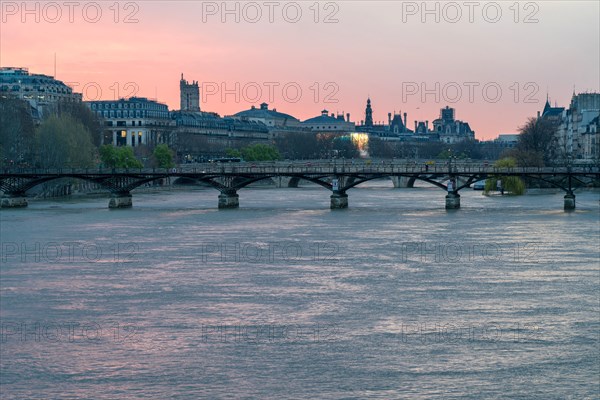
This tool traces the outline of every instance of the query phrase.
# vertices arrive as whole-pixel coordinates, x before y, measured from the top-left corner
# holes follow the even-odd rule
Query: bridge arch
[[[447,190],[447,186],[444,185],[434,180],[424,177],[409,175],[397,174],[393,175],[385,174],[381,174],[379,175],[362,177],[355,179],[355,181],[350,183],[350,184],[345,186],[341,191],[346,191],[359,185],[365,182],[371,181],[371,180],[384,178],[390,176],[407,177],[413,179],[413,184],[415,180],[420,180],[431,184],[443,190]]]
[[[129,192],[134,189],[147,183],[169,177],[169,175],[165,174],[161,176],[143,177],[136,176],[135,174],[119,176],[115,178],[109,177],[107,178],[103,177],[80,175],[66,174],[46,176],[38,178],[23,178],[22,182],[10,184],[7,179],[0,181],[0,188],[6,193],[24,193],[33,188],[42,184],[61,179],[74,179],[82,181],[91,182],[99,185],[111,193],[124,193]]]
[[[314,183],[327,189],[332,191],[332,185],[326,181],[322,179],[330,175],[316,176],[310,176],[294,174],[277,173],[275,174],[271,174],[258,177],[254,176],[242,175],[238,175],[238,177],[245,177],[246,180],[235,185],[230,189],[238,190],[243,188],[253,183],[266,179],[271,179],[278,176],[289,177],[293,180],[298,180],[296,181],[305,180]]]

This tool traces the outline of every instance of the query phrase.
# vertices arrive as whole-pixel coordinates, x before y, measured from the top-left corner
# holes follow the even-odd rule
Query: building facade
[[[55,79],[51,76],[39,74],[30,74],[27,68],[2,67],[0,70],[0,96],[13,96],[26,101],[30,104],[33,118],[38,121],[56,110],[57,103],[62,102],[82,102],[82,95],[79,93],[74,93],[72,89],[63,82]]]
[[[474,138],[474,133],[467,124],[454,120],[454,109],[447,108],[441,110],[440,119],[436,120],[436,124],[430,129],[429,121],[414,121],[414,130],[408,129],[408,114],[400,112],[388,113],[388,118],[387,123],[377,123],[373,122],[373,111],[370,98],[368,99],[365,114],[365,119],[362,124],[356,127],[357,132],[367,133],[371,137],[376,137],[382,140],[387,141],[427,142],[443,140],[446,143],[454,143],[463,140]]]
[[[141,97],[134,97],[113,101],[91,101],[86,103],[94,113],[104,121],[105,129],[102,143],[118,146],[128,146],[135,147],[143,145],[173,144],[173,130],[175,125],[172,120],[167,105]]]
[[[494,143],[498,144],[500,147],[505,148],[514,148],[518,144],[519,138],[519,134],[499,134],[498,138],[494,140]]]
[[[413,133],[406,126],[407,113],[404,113],[404,119],[402,119],[402,113],[388,113],[388,119],[387,124],[382,122],[378,123],[373,121],[373,110],[371,100],[372,99],[368,98],[365,110],[365,118],[360,125],[356,126],[356,132],[364,133],[372,137],[380,138],[383,140],[402,140]]]
[[[570,104],[568,109],[556,106],[552,108],[548,98],[542,113],[538,112],[538,118],[542,118],[552,122],[556,125],[556,141],[558,149],[558,157],[563,159],[580,160],[600,160],[600,133],[599,129],[600,111],[600,93],[583,93],[577,94],[573,93]]]
[[[323,110],[319,116],[306,120],[301,123],[301,126],[317,133],[325,132],[348,133],[355,132],[355,124],[349,121],[349,114],[347,114],[347,120],[343,114],[334,115],[333,112],[330,116],[328,110]]]
[[[180,110],[183,111],[200,112],[200,94],[199,83],[196,81],[194,81],[190,84],[184,77],[182,73],[180,83]]]
[[[408,129],[408,117],[407,113],[388,113],[388,119],[387,124],[383,123],[378,124],[373,122],[373,111],[370,98],[367,101],[365,113],[365,119],[363,123],[355,128],[357,131],[369,134],[372,137],[377,137],[383,140],[394,141],[407,141],[416,142],[439,141],[450,144],[459,142],[465,140],[473,140],[475,137],[475,133],[470,127],[468,123],[461,121],[455,119],[455,109],[447,107],[440,110],[440,117],[433,121],[433,125],[431,129],[429,127],[429,121],[414,121],[414,130]]]
[[[578,95],[573,94],[569,108],[563,111],[561,124],[558,129],[558,138],[559,148],[565,151],[567,155],[574,159],[593,159],[598,158],[598,147],[599,139],[598,122],[600,115],[600,93],[583,93]]]
[[[468,123],[455,119],[455,109],[447,106],[440,110],[440,117],[433,121],[433,132],[439,136],[439,141],[449,144],[457,143],[466,140],[475,140],[475,132],[470,127]]]
[[[275,109],[269,109],[269,105],[266,103],[262,103],[259,108],[252,106],[249,110],[245,110],[237,113],[231,117],[241,120],[252,121],[262,123],[271,129],[276,128],[296,128],[300,126],[300,121],[291,115],[279,112]]]

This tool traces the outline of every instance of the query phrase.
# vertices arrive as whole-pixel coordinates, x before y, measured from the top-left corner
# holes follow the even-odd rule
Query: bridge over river
[[[568,166],[513,168],[495,168],[486,164],[444,162],[431,165],[397,161],[365,162],[353,163],[328,160],[324,161],[298,162],[199,164],[166,169],[5,169],[0,171],[1,207],[27,207],[27,190],[41,184],[63,178],[70,178],[96,183],[111,193],[109,208],[123,208],[132,206],[132,190],[146,184],[168,178],[179,178],[213,187],[219,191],[218,208],[239,208],[239,190],[249,185],[266,179],[289,178],[289,182],[308,181],[321,186],[331,192],[331,209],[348,208],[348,190],[370,180],[386,178],[424,181],[445,191],[445,205],[448,210],[460,208],[460,191],[481,179],[515,176],[541,182],[564,191],[564,210],[575,210],[575,190],[593,183],[600,184],[600,166]]]

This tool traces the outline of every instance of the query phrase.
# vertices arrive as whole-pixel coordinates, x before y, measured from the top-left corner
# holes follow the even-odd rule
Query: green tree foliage
[[[103,145],[100,149],[100,157],[102,162],[105,167],[114,168],[142,168],[143,166],[142,162],[138,160],[135,156],[132,148],[127,146],[119,147],[115,147],[111,145]]]
[[[158,167],[163,168],[170,168],[174,166],[173,158],[174,152],[165,144],[160,144],[155,147],[153,154],[153,156],[156,161]]]
[[[235,149],[228,149],[227,154],[231,157],[240,157],[247,161],[270,161],[279,160],[281,156],[277,148],[273,146],[262,144],[256,144],[254,145],[247,146],[239,150]]]
[[[502,187],[505,191],[505,193],[513,195],[521,195],[525,193],[526,189],[524,182],[518,176],[494,176],[487,179],[485,183],[484,194],[489,194],[489,193],[497,190],[497,181],[500,180]],[[512,168],[517,167],[517,161],[513,158],[503,158],[495,162],[493,167],[500,168]]]
[[[25,101],[10,97],[0,97],[0,165],[27,165],[33,163],[35,143],[35,128],[29,104]]]
[[[242,158],[242,154],[241,150],[237,149],[230,149],[232,148],[226,150],[226,152],[227,156],[235,158]]]
[[[41,123],[36,132],[36,136],[38,159],[38,163],[40,167],[60,168],[61,167],[88,167],[93,166],[97,153],[97,148],[92,144],[91,134],[85,126],[70,116],[66,115],[60,116],[51,115]]]

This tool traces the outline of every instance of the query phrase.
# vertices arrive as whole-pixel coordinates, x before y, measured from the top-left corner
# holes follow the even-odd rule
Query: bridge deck
[[[364,174],[383,174],[387,175],[420,174],[444,174],[467,175],[477,174],[500,175],[524,175],[528,174],[543,175],[568,174],[575,176],[579,175],[600,174],[600,166],[554,167],[530,167],[498,168],[481,164],[468,164],[436,165],[427,167],[423,165],[404,163],[385,163],[361,164],[323,162],[319,163],[299,163],[250,163],[204,164],[192,166],[182,166],[167,169],[161,168],[148,168],[136,169],[90,168],[86,169],[72,168],[46,169],[25,169],[13,168],[0,170],[0,178],[12,176],[34,176],[63,175],[67,176],[86,175],[138,175],[183,176],[187,174],[221,174],[234,175],[238,174],[251,175],[325,174],[329,175]]]

